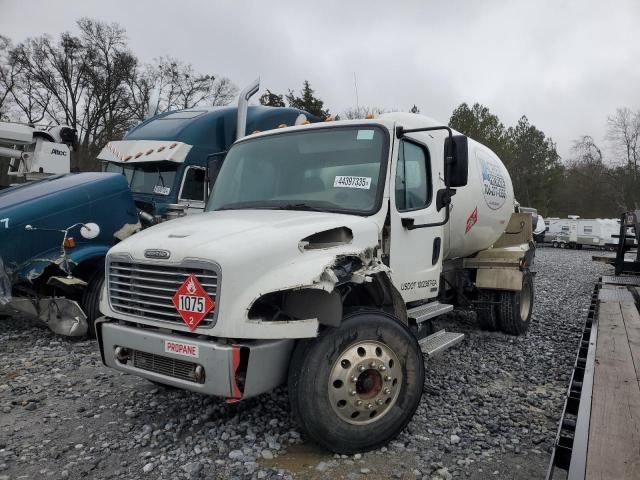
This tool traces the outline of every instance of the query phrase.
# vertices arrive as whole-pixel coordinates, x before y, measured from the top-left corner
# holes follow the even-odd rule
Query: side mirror
[[[98,224],[94,223],[85,223],[80,229],[80,233],[83,238],[90,240],[96,238],[100,233],[100,228]]]
[[[454,135],[450,138],[447,138],[445,142],[445,169],[444,180],[447,187],[453,188],[466,186],[468,182],[468,140],[466,136],[462,135]]]

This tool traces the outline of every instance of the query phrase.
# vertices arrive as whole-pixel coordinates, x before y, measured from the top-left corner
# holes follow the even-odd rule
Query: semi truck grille
[[[136,368],[195,383],[203,383],[196,379],[196,372],[197,364],[190,362],[166,357],[136,350],[132,350],[133,366]]]
[[[147,319],[173,323],[184,324],[182,319],[173,304],[172,299],[176,292],[190,274],[194,274],[212,299],[216,301],[218,286],[218,273],[212,269],[182,266],[134,263],[119,261],[111,261],[108,266],[108,291],[111,307],[117,312]],[[201,322],[198,327],[210,327],[214,325],[217,306]]]

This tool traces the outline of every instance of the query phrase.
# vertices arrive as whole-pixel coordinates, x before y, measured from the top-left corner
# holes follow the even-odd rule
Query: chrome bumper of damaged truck
[[[214,340],[206,340],[116,323],[102,316],[97,322],[98,339],[103,361],[109,367],[160,383],[205,394],[222,397],[232,402],[237,401],[269,391],[284,382],[294,341],[287,340],[224,343]]]

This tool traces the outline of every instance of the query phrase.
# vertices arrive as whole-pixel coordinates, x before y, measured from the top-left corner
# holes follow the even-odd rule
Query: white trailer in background
[[[6,173],[11,179],[10,183],[36,180],[50,175],[66,173],[70,173],[70,152],[77,143],[77,133],[72,127],[62,125],[50,126],[36,126],[11,122],[0,122],[0,159],[8,159],[8,169]]]
[[[580,249],[584,246],[594,247],[604,249],[614,249],[618,242],[617,237],[619,230],[619,220],[615,219],[583,219],[577,216],[570,216],[564,219],[556,218],[549,218],[546,222],[547,226],[545,234],[544,241],[551,244],[555,248],[575,248]]]

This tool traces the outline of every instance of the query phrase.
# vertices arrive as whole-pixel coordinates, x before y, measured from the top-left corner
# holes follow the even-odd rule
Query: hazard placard
[[[198,325],[215,306],[215,302],[208,294],[202,286],[194,274],[190,274],[185,281],[176,292],[172,300],[173,304],[185,323],[191,331],[195,330]]]

